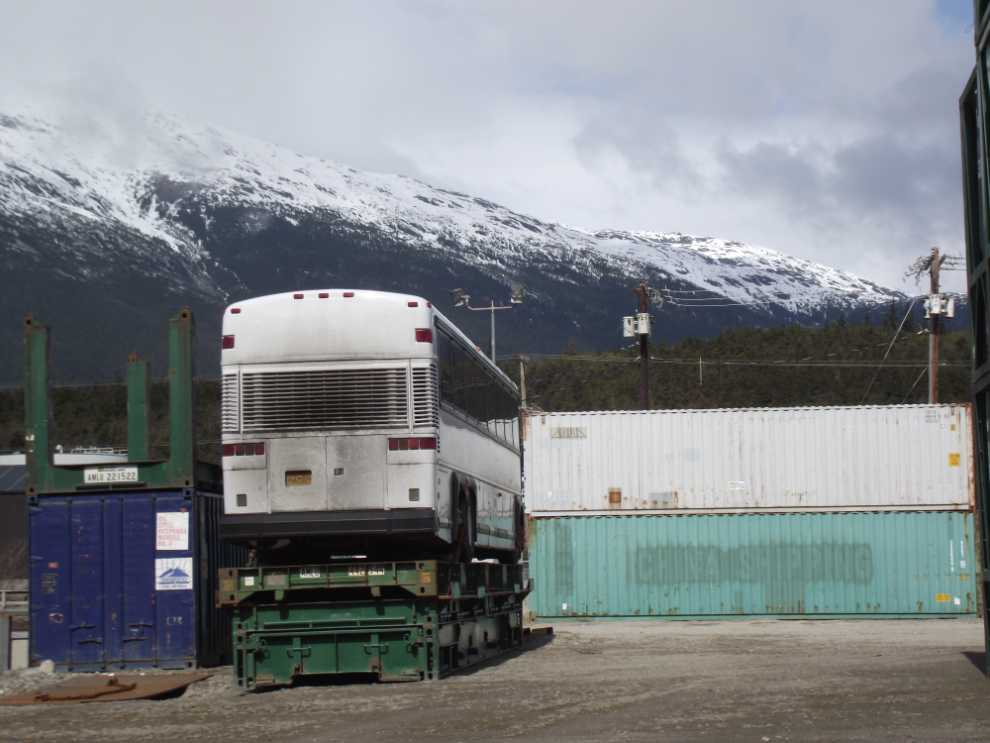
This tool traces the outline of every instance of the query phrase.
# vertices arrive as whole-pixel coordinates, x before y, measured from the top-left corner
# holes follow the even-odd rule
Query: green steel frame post
[[[180,481],[184,487],[192,487],[194,483],[196,462],[196,445],[194,367],[195,324],[192,311],[185,307],[180,313],[169,319],[169,390],[170,412],[170,477],[173,482]]]
[[[52,421],[50,348],[51,344],[51,331],[48,326],[35,320],[30,314],[23,320],[25,350],[24,363],[24,383],[26,466],[26,492],[30,494],[49,491],[52,479],[52,457],[51,426]]]
[[[150,461],[149,428],[149,365],[147,361],[140,360],[136,353],[132,353],[127,362],[127,429],[128,459],[132,462],[143,462]]]
[[[151,461],[149,429],[149,366],[134,354],[128,358],[127,379],[129,465],[137,468],[137,479],[118,483],[86,482],[86,473],[93,465],[54,465],[52,459],[50,328],[29,315],[24,321],[25,355],[25,420],[27,452],[26,482],[28,494],[67,493],[90,490],[187,488],[196,487],[196,422],[194,376],[194,354],[195,326],[192,312],[187,308],[169,320],[170,450],[169,460]],[[219,482],[218,468],[205,467],[203,471],[207,483],[214,486]]]

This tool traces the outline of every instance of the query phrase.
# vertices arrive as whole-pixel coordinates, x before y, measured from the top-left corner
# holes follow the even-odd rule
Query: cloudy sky
[[[106,110],[130,106],[178,113],[366,170],[395,172],[488,198],[524,213],[581,227],[671,231],[745,241],[835,266],[907,290],[901,278],[907,264],[934,245],[960,252],[963,240],[957,100],[973,66],[972,0],[566,0],[369,0],[310,2],[31,2],[0,0],[0,106],[48,97]],[[948,288],[963,289],[962,274],[955,274]]]

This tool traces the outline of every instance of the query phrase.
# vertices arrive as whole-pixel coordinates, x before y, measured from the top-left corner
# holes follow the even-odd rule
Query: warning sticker
[[[951,594],[945,593],[936,594],[935,599],[937,603],[950,603],[952,598]]]
[[[156,558],[155,563],[155,586],[157,591],[178,590],[192,589],[192,557],[182,558]]]
[[[161,551],[180,550],[189,550],[189,512],[159,512],[157,516],[156,541],[156,549]]]
[[[949,467],[956,467],[961,466],[960,461],[960,453],[949,453]]]

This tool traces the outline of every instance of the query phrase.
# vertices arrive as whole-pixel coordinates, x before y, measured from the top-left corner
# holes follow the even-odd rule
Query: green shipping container
[[[535,521],[536,544],[531,546],[530,567],[536,588],[530,597],[532,615],[537,618],[731,617],[740,615],[829,617],[970,616],[977,614],[979,576],[973,543],[973,516],[969,512],[884,512],[669,515],[540,518]]]

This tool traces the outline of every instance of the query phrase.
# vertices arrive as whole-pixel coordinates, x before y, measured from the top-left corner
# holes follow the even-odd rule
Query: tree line
[[[816,328],[798,325],[763,328],[726,329],[711,339],[687,338],[675,344],[650,344],[650,408],[668,409],[911,404],[928,402],[928,371],[929,335],[910,317],[897,332],[903,317],[894,307],[880,324],[847,322],[844,317]],[[584,352],[572,343],[558,355],[530,358],[525,369],[527,405],[551,412],[598,410],[631,410],[639,408],[640,361],[638,344],[624,351]],[[939,402],[954,403],[969,401],[971,345],[968,331],[950,331],[940,335]],[[518,353],[503,367],[515,382],[520,383],[520,359]]]
[[[675,344],[650,344],[650,400],[652,409],[671,409],[903,404],[928,402],[927,368],[929,337],[913,318],[906,319],[893,306],[880,324],[847,322],[844,317],[818,327],[795,325],[766,328],[726,329],[710,339],[686,338]],[[571,341],[559,354],[528,359],[525,370],[527,405],[550,412],[639,409],[639,348],[586,352]],[[53,442],[65,448],[96,446],[126,448],[126,390],[120,379],[84,386],[56,386],[53,392]],[[940,337],[939,402],[956,403],[969,401],[971,345],[968,331],[949,331]],[[196,383],[199,456],[203,461],[220,462],[220,382],[200,379]],[[24,451],[23,391],[16,389],[0,391],[0,451]],[[168,456],[168,386],[163,380],[151,383],[151,438],[153,455]],[[518,385],[520,381],[520,355],[516,354],[501,366]]]

